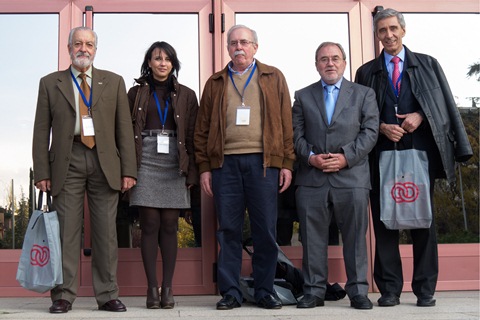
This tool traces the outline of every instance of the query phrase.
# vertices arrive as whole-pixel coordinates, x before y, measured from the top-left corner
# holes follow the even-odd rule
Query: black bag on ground
[[[278,254],[274,286],[277,296],[279,297],[283,304],[296,304],[298,299],[303,296],[303,290],[304,278],[301,270],[295,267],[278,245]],[[325,297],[325,301],[336,301],[342,299],[346,296],[346,291],[337,283],[332,284],[328,283]],[[253,293],[253,278],[241,278],[240,285],[246,300],[250,302],[254,302]],[[249,238],[243,242],[243,249],[252,257],[253,252],[250,248],[252,244],[252,239]]]

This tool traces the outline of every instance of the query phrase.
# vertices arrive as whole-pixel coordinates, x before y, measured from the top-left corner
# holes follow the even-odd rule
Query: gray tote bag
[[[43,293],[63,283],[62,260],[59,221],[56,211],[49,211],[51,205],[50,194],[47,192],[47,204],[46,208],[42,208],[42,203],[43,193],[39,192],[38,209],[34,211],[29,221],[24,240],[16,277],[16,279],[23,288],[39,293]]]
[[[432,220],[432,211],[430,195],[430,184],[428,170],[428,159],[425,151],[413,149],[405,150],[392,150],[380,152],[380,206],[381,210],[380,219],[388,229],[394,230],[430,228]]]

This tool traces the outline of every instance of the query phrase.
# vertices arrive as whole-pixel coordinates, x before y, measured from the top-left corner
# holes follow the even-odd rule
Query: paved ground
[[[95,300],[90,297],[81,297],[76,300],[71,311],[66,314],[60,314],[54,315],[47,312],[50,302],[49,298],[0,298],[0,319],[30,319],[34,320],[45,319],[152,319],[226,320],[232,319],[239,320],[291,320],[295,319],[308,320],[338,319],[345,320],[388,320],[401,319],[414,320],[419,319],[452,320],[480,320],[479,291],[451,291],[436,293],[437,307],[424,308],[415,306],[416,298],[412,293],[403,293],[401,299],[401,305],[393,307],[378,307],[375,301],[379,298],[379,294],[370,294],[370,298],[374,303],[374,308],[370,310],[356,310],[350,307],[348,299],[332,302],[326,302],[325,307],[318,307],[314,309],[298,309],[293,306],[285,306],[279,310],[265,310],[250,304],[245,304],[240,308],[227,311],[215,311],[215,303],[219,300],[219,296],[176,296],[176,307],[171,310],[149,310],[145,308],[145,297],[122,297],[122,301],[127,305],[128,311],[121,313],[114,313],[97,310]]]

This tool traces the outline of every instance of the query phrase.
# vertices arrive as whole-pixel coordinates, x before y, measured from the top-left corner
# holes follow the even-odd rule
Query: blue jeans
[[[242,303],[242,296],[239,286],[242,258],[242,231],[246,209],[249,215],[254,252],[252,260],[255,294],[255,300],[258,301],[267,295],[274,294],[273,285],[278,254],[276,241],[277,199],[278,192],[279,168],[263,168],[263,153],[252,154],[228,155],[224,157],[224,162],[222,168],[212,170],[212,186],[219,225],[217,236],[220,247],[218,262],[218,284],[220,292],[223,296],[227,294],[234,296],[238,302]]]

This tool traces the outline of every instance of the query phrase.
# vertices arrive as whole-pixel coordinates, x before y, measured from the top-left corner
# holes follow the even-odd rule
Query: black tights
[[[163,275],[162,282],[162,286],[167,287],[171,287],[176,262],[177,252],[177,237],[179,209],[164,209],[145,207],[139,207],[139,212],[141,231],[141,251],[143,263],[148,283],[148,287],[158,287],[156,268],[157,252],[159,245],[161,250]]]

